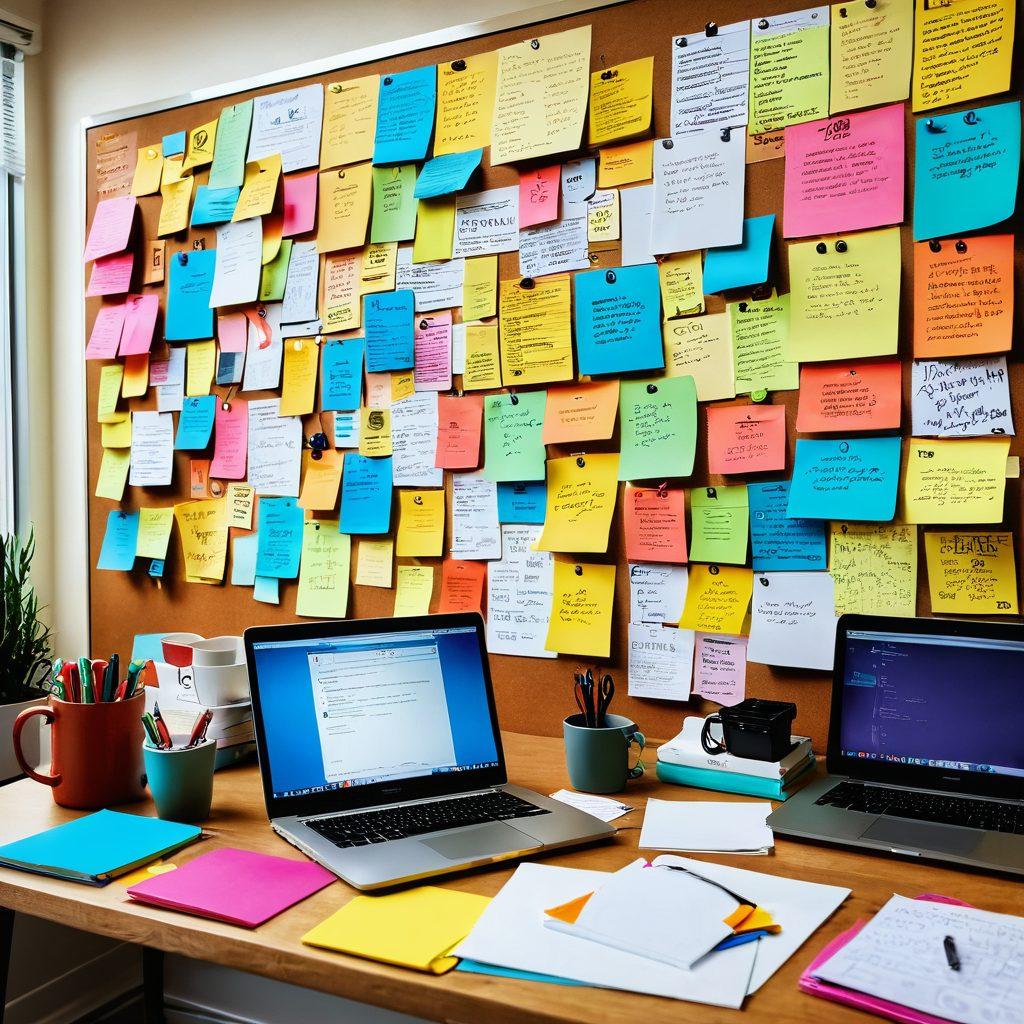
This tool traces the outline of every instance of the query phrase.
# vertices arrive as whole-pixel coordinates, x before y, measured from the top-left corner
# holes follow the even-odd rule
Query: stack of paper
[[[594,816],[603,821],[608,822],[633,811],[634,807],[609,798],[569,791],[563,789],[551,794],[551,797]]]
[[[743,803],[669,801],[649,799],[638,846],[643,849],[752,854],[766,854],[774,845],[773,833],[766,823],[766,816],[771,813],[771,804],[766,801]]]

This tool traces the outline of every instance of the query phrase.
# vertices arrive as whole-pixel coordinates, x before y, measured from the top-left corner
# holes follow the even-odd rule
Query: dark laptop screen
[[[310,795],[336,789],[497,766],[499,762],[490,715],[487,689],[476,630],[470,626],[295,640],[256,641],[253,648],[274,798]]]
[[[881,762],[1022,777],[1024,769],[1024,642],[992,638],[850,629],[845,638],[840,744],[843,756]]]

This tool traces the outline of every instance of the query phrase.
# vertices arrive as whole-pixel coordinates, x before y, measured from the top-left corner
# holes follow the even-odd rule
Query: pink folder
[[[203,854],[172,871],[157,875],[129,888],[128,894],[134,901],[254,928],[335,881],[335,876],[314,862],[276,857],[239,849],[225,848]]]
[[[814,976],[814,972],[857,935],[867,922],[859,920],[853,927],[838,936],[825,946],[799,978],[799,987],[803,992],[838,1003],[852,1007],[905,1024],[951,1024],[947,1018],[942,1018],[908,1007],[821,980]],[[915,899],[961,906],[971,906],[959,900],[934,894],[922,894]]]

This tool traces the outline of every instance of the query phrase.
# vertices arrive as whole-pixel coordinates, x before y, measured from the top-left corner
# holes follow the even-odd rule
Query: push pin
[[[315,461],[320,461],[324,452],[330,447],[329,441],[326,434],[322,432],[312,434],[308,442],[308,446],[311,451],[311,458]]]

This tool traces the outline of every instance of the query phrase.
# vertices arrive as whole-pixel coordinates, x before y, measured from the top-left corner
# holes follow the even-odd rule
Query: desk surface
[[[132,903],[117,881],[101,889],[0,868],[0,905],[81,929],[247,971],[434,1020],[450,1022],[579,1022],[617,1024],[623,1020],[665,1023],[684,1019],[695,1024],[744,1019],[739,1012],[693,1004],[609,990],[560,986],[450,972],[438,978],[301,945],[300,936],[357,894],[340,880],[254,931]],[[774,854],[767,857],[715,856],[708,859],[765,872],[851,887],[853,893],[839,910],[747,1004],[758,1020],[802,1024],[810,1013],[821,1017],[825,1005],[798,992],[797,979],[803,968],[832,936],[879,909],[894,891],[911,897],[927,891],[953,895],[991,911],[1019,912],[1019,883],[991,876],[779,839]],[[251,765],[227,769],[217,774],[213,813],[205,828],[214,835],[173,857],[179,863],[217,846],[235,846],[298,859],[302,855],[272,833],[267,824],[257,769]],[[24,837],[77,816],[54,805],[47,788],[28,780],[0,788],[0,844]],[[560,739],[504,734],[511,781],[547,794],[568,785]],[[601,845],[552,854],[545,863],[615,871],[637,857],[638,830],[630,830]],[[631,784],[622,798],[639,809],[615,821],[620,826],[640,826],[642,805],[651,795],[673,799],[747,799],[658,783],[650,770],[643,780]],[[515,868],[512,864],[440,880],[444,886],[493,896]],[[830,1005],[827,1020],[863,1024],[864,1014]],[[125,808],[136,813],[153,813],[150,803]]]

